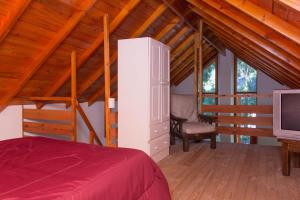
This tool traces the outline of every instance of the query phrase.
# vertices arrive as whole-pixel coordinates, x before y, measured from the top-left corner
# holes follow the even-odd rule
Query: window
[[[235,62],[235,94],[239,95],[240,94],[256,94],[257,92],[257,71],[252,67],[242,60],[236,57]],[[236,100],[235,104],[242,105],[256,105],[257,103],[257,99],[253,97],[241,97],[238,103]],[[256,139],[255,137],[245,136],[241,135],[237,140],[241,142],[246,144],[255,143]],[[242,113],[241,116],[255,117],[255,114]],[[255,125],[240,125],[240,127],[256,128],[255,127]]]
[[[204,66],[203,71],[203,94],[217,94],[217,59],[215,58],[216,59],[212,59],[208,64]],[[203,105],[213,105],[217,104],[217,99],[214,97],[204,97],[203,100]],[[213,113],[205,113],[210,115]]]

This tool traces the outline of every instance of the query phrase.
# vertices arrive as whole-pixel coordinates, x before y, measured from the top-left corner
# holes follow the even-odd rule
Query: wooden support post
[[[200,50],[199,48],[201,44],[200,40],[200,36],[199,32],[196,32],[194,35],[194,90],[196,105],[198,105],[199,91],[199,79],[198,75],[199,63],[199,54]],[[200,109],[198,106],[198,110]]]
[[[104,28],[104,71],[105,91],[105,131],[106,141],[106,145],[109,146],[111,145],[110,130],[111,129],[110,118],[109,97],[110,99],[110,58],[109,39],[109,21],[108,16],[106,13],[104,16],[104,24],[103,22]]]
[[[77,140],[77,125],[76,108],[77,97],[76,90],[77,89],[76,86],[76,52],[74,51],[72,51],[71,56],[71,96],[72,112],[73,116],[72,125],[73,130],[72,141],[76,142]]]
[[[203,21],[204,20],[200,19],[199,26],[199,38],[200,42],[199,51],[199,76],[198,74],[199,80],[199,96],[200,108],[199,112],[202,113],[203,111],[203,53],[202,48],[203,32]]]

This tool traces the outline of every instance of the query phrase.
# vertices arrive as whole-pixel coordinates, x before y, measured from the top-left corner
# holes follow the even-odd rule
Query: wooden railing
[[[240,135],[257,136],[262,136],[273,137],[273,131],[272,127],[273,123],[273,116],[272,118],[273,109],[272,105],[203,105],[203,112],[215,113],[217,120],[217,129],[219,133],[228,134]],[[250,97],[257,98],[257,102],[261,98],[268,99],[272,98],[272,95],[268,94],[264,95],[251,94],[227,95],[207,95],[203,94],[204,99],[205,97],[218,98],[230,98],[235,100],[235,102],[239,103],[241,98],[246,97]],[[249,116],[243,116],[243,114],[252,114]]]

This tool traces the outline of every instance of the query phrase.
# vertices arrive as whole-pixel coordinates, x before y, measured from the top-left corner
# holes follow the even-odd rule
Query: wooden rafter
[[[173,47],[179,39],[190,31],[190,28],[189,28],[185,26],[180,30],[180,31],[175,34],[167,44],[168,46]]]
[[[163,4],[161,4],[146,20],[130,37],[130,38],[134,38],[139,37],[159,18],[165,11],[168,8]],[[82,83],[80,88],[78,89],[78,93],[81,94],[83,94],[97,79],[103,75],[104,71],[103,69],[104,69],[102,65],[101,67],[90,76]],[[111,62],[112,66],[117,59],[117,51],[115,51],[110,59],[111,59]],[[92,94],[89,99],[93,97],[94,95],[94,94]],[[96,90],[95,94],[97,93],[97,91]],[[89,102],[92,100],[88,100]],[[158,36],[161,37],[163,36]]]
[[[263,49],[265,55],[268,56],[275,61],[284,68],[289,69],[289,70],[294,69],[299,72],[300,69],[300,61],[290,56],[290,61],[288,58],[289,56],[287,52],[281,49],[269,42],[260,37],[247,28],[239,25],[238,23],[228,18],[221,13],[214,9],[210,7],[206,4],[201,1],[186,0],[193,4],[196,8],[191,8],[198,14],[207,19],[206,22],[210,23],[214,23],[218,26],[222,28],[226,32],[231,35],[235,35],[240,34],[244,38],[245,38],[252,43],[258,47],[258,48]],[[298,72],[294,72],[297,74]],[[244,42],[246,41],[241,41]]]
[[[228,3],[238,9],[257,20],[276,31],[297,43],[299,46],[300,44],[300,29],[295,26],[292,25],[276,16],[264,9],[256,5],[248,0],[224,0]]]
[[[31,2],[31,0],[19,0],[15,5],[13,9],[8,13],[4,20],[0,22],[0,43],[3,41],[12,28],[19,18],[30,4]]]
[[[181,82],[194,71],[194,62],[191,62],[191,65],[184,65],[177,69],[178,70],[177,75],[172,77],[171,79],[171,83],[175,85],[177,85]],[[218,55],[218,51],[214,48],[211,48],[205,52],[203,57],[205,58],[204,61],[204,65],[205,65],[209,62],[210,62],[212,58]]]
[[[300,2],[297,0],[278,0],[281,2],[296,10],[300,12]]]
[[[172,61],[176,59],[182,52],[183,51],[191,45],[193,44],[193,35],[189,35],[191,36],[186,37],[176,48],[172,50],[171,55],[171,59]]]
[[[171,4],[173,3],[167,0],[162,0],[169,9],[170,7],[170,11],[171,9],[175,15],[176,15],[186,24],[195,32],[197,32],[197,28],[192,25],[189,21],[189,20],[186,19],[185,16],[184,16]],[[220,46],[219,44],[216,44],[211,41],[208,38],[204,37],[203,37],[206,41],[219,51],[222,55],[225,55],[225,50],[224,46]]]
[[[157,40],[160,40],[168,33],[179,23],[180,19],[178,17],[174,17],[170,23],[156,35]]]
[[[134,9],[140,2],[142,0],[130,0],[119,13],[112,21],[110,24],[109,28],[109,32],[112,33],[124,20],[130,13],[130,11]],[[83,52],[81,56],[78,59],[78,63],[77,68],[80,68],[96,50],[99,46],[103,44],[104,39],[104,35],[102,31],[99,35],[87,50]],[[43,95],[46,96],[51,96],[55,94],[64,84],[67,80],[69,80],[71,72],[70,70],[67,70],[61,78],[57,81],[55,83],[51,88],[47,89],[47,92]],[[40,109],[43,105],[44,104],[39,104],[38,106]],[[80,96],[80,91],[78,91],[78,96]]]
[[[62,42],[70,33],[72,31],[82,18],[94,4],[96,0],[86,0],[81,3],[81,8],[83,9],[77,10],[75,11],[66,24],[54,37],[45,47],[44,49],[35,59],[29,66],[25,67],[26,68],[26,72],[25,73],[20,79],[17,84],[12,91],[2,98],[1,103],[0,111],[2,111],[9,103],[23,88],[31,78],[44,63],[52,54]]]
[[[190,56],[179,64],[171,73],[171,82],[173,82],[173,80],[179,77],[180,79],[182,72],[183,71],[185,70],[185,66],[189,65],[189,63],[194,63],[194,54],[190,54]],[[211,48],[207,48],[205,52],[204,51],[203,56],[205,59],[204,63],[205,62],[206,64],[207,59],[210,58],[211,53],[215,50],[213,47],[209,47]],[[199,60],[199,57],[198,58]]]
[[[290,82],[290,80],[295,80],[295,77],[290,77],[289,73],[280,72],[278,69],[278,66],[267,59],[257,51],[257,48],[249,46],[250,45],[245,45],[244,46],[242,42],[236,42],[240,40],[239,39],[226,34],[223,30],[218,30],[218,28],[216,27],[210,27],[227,46],[232,51],[236,54],[238,55],[242,55],[242,58],[247,62],[254,67],[258,68],[263,71],[265,71],[264,69],[268,70],[269,74],[270,75],[276,80],[278,80],[277,76],[278,77],[279,77],[283,75],[285,76],[281,79],[285,81],[285,84],[288,83],[290,84],[286,84],[291,87],[295,86],[295,84]],[[289,77],[289,80],[288,80],[284,77]]]
[[[296,83],[299,82],[297,79],[298,76],[295,76],[291,74],[291,73],[274,62],[275,61],[269,58],[270,57],[265,56],[263,51],[255,46],[249,43],[244,44],[245,40],[246,39],[241,38],[237,35],[232,36],[224,34],[224,30],[218,30],[218,27],[213,27],[214,31],[220,35],[218,36],[224,40],[225,37],[225,40],[230,42],[231,46],[234,45],[236,49],[240,47],[240,51],[246,51],[248,55],[249,54],[250,54],[254,55],[253,59],[259,62],[261,60],[265,63],[264,68],[269,70],[271,72],[270,73],[275,70],[281,75],[286,74],[283,76],[289,78],[288,82],[293,81]],[[285,80],[285,78],[282,79]]]
[[[282,49],[284,49],[289,53],[295,57],[299,59],[300,57],[300,46],[296,44],[291,40],[283,36],[279,33],[274,32],[272,29],[267,27],[260,22],[246,15],[245,15],[240,11],[236,9],[235,9],[231,6],[224,6],[227,5],[223,2],[220,2],[207,0],[203,0],[205,3],[216,9],[231,19],[236,21],[242,25],[248,28],[266,40],[276,45]]]
[[[282,67],[277,64],[272,58],[273,57],[268,57],[268,55],[260,48],[248,42],[247,39],[243,38],[237,34],[230,34],[225,31],[224,32],[224,28],[219,26],[219,27],[212,24],[210,24],[210,28],[212,28],[214,32],[218,34],[218,38],[219,37],[224,39],[225,37],[228,42],[229,40],[231,44],[236,46],[239,45],[244,49],[247,49],[248,52],[252,52],[253,55],[255,55],[255,59],[258,60],[262,60],[267,63],[267,67],[271,69],[269,70],[272,71],[274,67],[274,69],[281,69],[281,71],[285,70],[287,69],[282,69]],[[297,77],[300,77],[298,75],[294,76],[290,74],[292,73],[286,73],[285,77],[290,77],[292,81],[293,80],[296,81]]]

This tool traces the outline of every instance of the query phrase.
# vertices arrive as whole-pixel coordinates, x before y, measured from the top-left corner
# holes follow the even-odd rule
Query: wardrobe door
[[[160,84],[161,80],[160,81],[161,73],[161,44],[156,41],[151,41],[150,46],[151,51],[150,52],[150,70],[151,78],[150,76],[151,81],[151,85],[156,84]]]
[[[170,79],[170,66],[169,68],[170,62],[169,58],[170,52],[169,54],[169,49],[165,47],[162,47],[161,52],[161,83],[169,83]]]
[[[168,84],[165,84],[161,85],[161,107],[162,121],[166,121],[169,120],[170,116],[170,105],[169,101],[170,102],[169,98],[170,92],[170,88]]]
[[[159,85],[151,85],[151,98],[150,103],[151,101],[150,108],[150,124],[155,124],[160,122],[161,120],[161,86]]]

